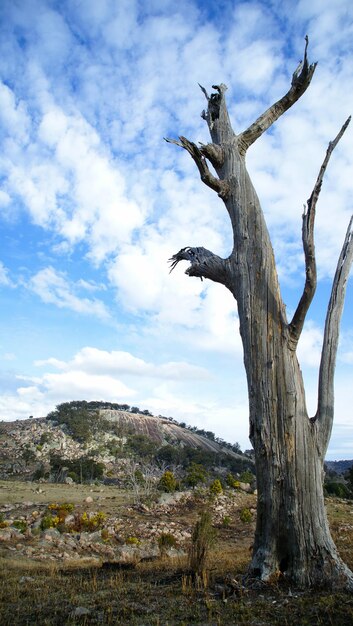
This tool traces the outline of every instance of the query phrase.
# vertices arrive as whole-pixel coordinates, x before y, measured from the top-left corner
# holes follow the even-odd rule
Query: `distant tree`
[[[176,464],[183,464],[185,457],[184,449],[177,446],[172,445],[168,444],[163,446],[158,450],[156,454],[156,459],[160,462],[165,462],[168,466]]]
[[[331,481],[326,482],[324,486],[324,490],[327,495],[332,495],[337,497],[346,499],[352,497],[352,493],[348,486],[342,482],[329,480]]]
[[[349,487],[353,494],[353,464],[352,466],[348,471],[346,475],[347,481]]]
[[[151,459],[155,457],[157,450],[157,444],[147,436],[140,434],[135,435],[130,435],[128,439],[127,446],[135,456],[144,459]]]
[[[207,473],[204,467],[201,465],[193,462],[188,466],[186,475],[184,481],[189,487],[195,488],[199,484],[205,482],[207,477]]]
[[[90,440],[93,433],[97,431],[100,427],[99,418],[99,413],[98,409],[92,409],[86,401],[73,401],[59,404],[54,411],[48,414],[46,419],[55,421],[61,425],[65,424],[66,425],[71,436],[81,442],[86,442]]]
[[[85,455],[80,457],[77,459],[65,459],[56,454],[51,454],[50,461],[51,473],[55,481],[61,482],[69,475],[74,478],[75,481],[79,482],[90,481],[103,478],[103,476],[105,467],[103,463],[96,462],[95,460],[90,457]]]
[[[157,490],[157,487],[160,479],[165,470],[163,467],[159,467],[153,462],[138,462],[131,458],[125,466],[126,480],[127,485],[133,492],[134,500],[135,504],[139,504],[143,499],[150,499]]]
[[[254,480],[255,477],[254,476],[251,471],[247,470],[244,470],[240,475],[239,480],[244,483],[249,483],[251,484]]]

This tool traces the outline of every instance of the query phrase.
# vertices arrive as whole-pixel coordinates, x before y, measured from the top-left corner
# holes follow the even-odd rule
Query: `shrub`
[[[71,526],[70,525],[71,530],[78,532],[93,532],[102,529],[104,523],[106,519],[106,514],[100,511],[99,512],[92,514],[85,512],[81,514],[76,514],[73,522]]]
[[[158,539],[158,544],[161,554],[165,554],[168,549],[176,547],[177,541],[173,534],[169,533],[161,533],[161,534]]]
[[[64,503],[60,504],[54,503],[52,503],[48,505],[48,510],[52,512],[55,512],[57,517],[59,518],[60,523],[63,523],[68,515],[74,510],[74,504],[70,503]]]
[[[44,465],[42,463],[34,472],[32,476],[32,480],[36,481],[42,478],[49,478],[49,472],[46,470]]]
[[[76,472],[72,471],[70,471],[67,473],[67,477],[72,479],[73,481],[77,483],[79,482],[79,478]]]
[[[212,526],[211,514],[207,511],[203,511],[195,525],[192,535],[192,539],[189,554],[189,566],[194,583],[198,586],[201,582],[205,588],[207,582],[207,574],[206,569],[207,559],[210,547],[213,545],[215,538],[215,532]]]
[[[240,520],[244,523],[249,523],[252,521],[253,515],[249,509],[247,508],[243,508],[240,512]]]
[[[232,488],[236,489],[239,488],[240,484],[240,481],[236,479],[235,478],[230,472],[227,476],[226,481],[227,485]]]
[[[44,444],[49,442],[52,440],[53,436],[50,432],[45,432],[41,435],[39,443],[40,445],[44,445]]]
[[[327,495],[332,495],[341,498],[350,498],[351,494],[349,489],[345,484],[340,482],[331,481],[327,483],[326,483],[324,487],[324,489]]]
[[[103,541],[109,541],[110,537],[110,536],[109,532],[107,528],[102,528],[101,533],[101,537]]]
[[[56,528],[60,521],[59,517],[57,516],[48,514],[48,515],[43,516],[40,526],[42,530],[46,530],[52,528]]]
[[[225,528],[229,528],[229,527],[231,523],[231,517],[227,515],[225,515],[222,520],[222,526]]]
[[[239,478],[239,481],[244,483],[248,483],[250,484],[253,482],[254,478],[254,476],[251,471],[247,470],[246,470],[242,472]]]
[[[211,484],[209,488],[209,490],[211,494],[216,496],[222,494],[223,492],[223,490],[222,485],[219,479],[215,479]]]
[[[140,540],[136,537],[135,536],[131,536],[127,538],[125,542],[128,545],[134,545],[136,546],[140,544]]]
[[[160,489],[165,492],[172,493],[176,490],[177,485],[177,481],[172,471],[165,471],[161,478],[159,482],[159,489]]]
[[[193,488],[200,483],[204,483],[206,481],[207,473],[203,466],[199,464],[192,462],[187,469],[187,473],[185,479],[185,483]]]
[[[9,523],[6,521],[3,513],[0,513],[0,529],[1,529],[5,528],[9,526]]]
[[[15,520],[12,525],[15,528],[21,532],[24,533],[26,532],[28,525],[27,527],[27,522],[24,520]]]
[[[35,461],[36,460],[36,456],[33,450],[28,447],[26,447],[30,444],[26,444],[26,446],[23,451],[22,454],[22,456],[26,464],[28,464]]]

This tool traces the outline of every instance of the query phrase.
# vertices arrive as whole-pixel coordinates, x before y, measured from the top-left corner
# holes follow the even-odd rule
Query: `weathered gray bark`
[[[234,248],[226,260],[201,247],[186,247],[171,258],[171,270],[182,260],[190,261],[186,274],[222,283],[231,291],[237,302],[249,396],[250,436],[255,452],[258,490],[257,523],[250,575],[266,580],[282,574],[299,586],[327,585],[353,587],[353,575],[340,559],[330,534],[326,516],[323,492],[323,463],[331,431],[333,416],[333,381],[341,312],[343,308],[345,287],[353,257],[353,241],[352,220],[349,226],[335,276],[327,317],[319,380],[318,410],[314,418],[308,418],[302,376],[296,354],[296,348],[316,286],[316,272],[314,238],[315,209],[323,178],[331,153],[348,125],[349,119],[330,145],[303,218],[303,240],[306,268],[306,280],[302,296],[292,320],[288,323],[280,292],[272,247],[260,204],[246,168],[245,159],[247,149],[267,128],[297,101],[309,85],[316,66],[307,62],[307,39],[304,60],[293,75],[291,87],[285,96],[272,106],[241,134],[235,135],[230,122],[225,101],[226,85],[214,86],[215,92],[210,97],[202,86],[208,105],[202,115],[208,124],[213,143],[199,147],[181,136],[178,141],[170,140],[188,151],[198,167],[202,181],[218,193],[228,211],[233,228]],[[207,159],[214,166],[217,176],[210,173]]]

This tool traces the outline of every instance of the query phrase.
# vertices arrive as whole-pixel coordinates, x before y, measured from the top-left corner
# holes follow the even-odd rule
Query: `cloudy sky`
[[[235,131],[242,131],[288,89],[293,71],[302,57],[306,33],[310,37],[309,59],[319,63],[309,90],[248,152],[248,167],[261,200],[274,245],[283,296],[289,314],[294,311],[303,287],[303,259],[301,241],[301,215],[329,143],[353,109],[353,11],[351,0],[272,0],[255,2],[227,0],[2,0],[0,8],[1,37],[0,42],[0,298],[0,419],[7,420],[45,415],[60,402],[78,399],[103,399],[135,405],[212,431],[228,441],[249,448],[247,394],[235,301],[223,286],[186,277],[181,265],[170,276],[167,259],[184,245],[202,245],[225,257],[232,251],[230,225],[221,200],[200,182],[194,163],[184,151],[162,140],[181,134],[196,142],[208,142],[208,128],[199,115],[205,104],[198,82],[210,90],[212,84],[226,82],[228,104]],[[315,413],[317,376],[325,314],[333,274],[353,205],[353,131],[350,127],[334,153],[319,201],[316,236],[319,285],[298,349],[306,384],[309,413]],[[336,373],[336,417],[328,458],[353,458],[353,284],[349,281]]]

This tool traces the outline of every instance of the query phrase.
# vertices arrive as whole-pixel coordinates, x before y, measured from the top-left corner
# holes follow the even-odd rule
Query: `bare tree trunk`
[[[210,97],[202,86],[209,107],[202,113],[209,126],[212,143],[199,147],[183,137],[170,141],[186,149],[195,161],[203,182],[218,193],[227,208],[233,228],[234,246],[230,257],[223,259],[202,247],[184,248],[172,257],[171,270],[182,260],[190,261],[186,274],[206,278],[224,284],[232,293],[237,302],[249,396],[250,436],[255,452],[258,489],[257,524],[250,575],[267,580],[282,574],[299,586],[333,585],[353,588],[353,575],[340,559],[330,534],[325,509],[323,493],[323,463],[331,431],[333,416],[333,380],[340,319],[343,306],[345,288],[353,255],[352,221],[349,226],[336,274],[327,318],[320,374],[318,409],[315,417],[310,419],[307,412],[302,376],[296,355],[296,348],[316,286],[315,250],[313,236],[316,204],[324,175],[331,153],[348,125],[349,119],[329,147],[303,219],[303,239],[306,267],[306,280],[303,293],[292,321],[288,323],[280,292],[272,247],[261,207],[245,165],[247,148],[306,91],[316,67],[307,63],[307,39],[304,59],[294,74],[289,92],[264,113],[243,133],[235,135],[230,123],[225,100],[226,85],[214,86],[215,92]],[[217,177],[209,171],[207,160],[215,167]]]

